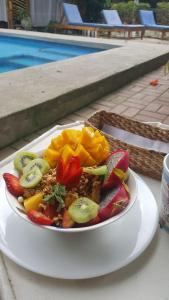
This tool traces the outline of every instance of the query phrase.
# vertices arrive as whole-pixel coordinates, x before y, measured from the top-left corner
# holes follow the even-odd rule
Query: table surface
[[[125,299],[146,300],[165,300],[169,299],[169,234],[163,230],[158,228],[153,240],[146,250],[134,261],[127,266],[113,273],[97,278],[85,280],[69,280],[53,279],[33,273],[17,265],[6,257],[2,252],[0,256],[0,299],[5,300],[23,300],[42,299],[40,300],[67,299],[72,300],[76,299],[84,300],[92,298],[94,300],[104,299],[108,300],[113,298],[117,300]],[[50,143],[50,139],[60,132],[64,126],[56,126],[43,135],[26,146],[22,149],[30,149],[33,151],[39,151],[45,147]],[[147,183],[159,205],[160,197],[160,182],[156,180],[143,176],[140,177]],[[2,174],[12,160],[15,155],[12,155],[0,163]],[[82,127],[82,123],[77,122],[68,126]]]

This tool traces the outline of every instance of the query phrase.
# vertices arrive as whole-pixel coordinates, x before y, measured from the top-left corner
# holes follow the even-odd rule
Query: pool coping
[[[52,123],[70,113],[115,90],[133,80],[157,68],[165,63],[169,58],[169,50],[167,45],[157,44],[149,44],[142,41],[134,41],[110,39],[94,38],[34,32],[30,32],[14,30],[7,30],[1,29],[0,34],[6,34],[14,36],[41,39],[53,41],[65,42],[69,44],[77,44],[95,47],[105,47],[106,51],[90,54],[59,62],[50,63],[45,65],[38,66],[0,74],[0,92],[3,96],[0,100],[1,109],[0,114],[1,135],[0,148],[8,145],[20,138]],[[122,47],[110,49],[114,44]]]

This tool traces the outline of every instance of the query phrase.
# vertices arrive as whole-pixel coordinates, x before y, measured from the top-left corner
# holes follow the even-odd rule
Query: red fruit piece
[[[155,86],[157,86],[159,82],[156,78],[155,80],[151,80],[150,83],[150,85]]]
[[[95,225],[101,222],[101,220],[98,214],[94,219],[90,220],[87,224],[88,226]]]
[[[73,227],[74,223],[75,223],[72,219],[68,211],[66,210],[65,210],[63,215],[62,226],[64,228],[69,228]]]
[[[56,181],[60,183],[61,184],[66,186],[66,188],[70,188],[76,186],[79,182],[80,178],[82,174],[82,169],[80,166],[80,158],[78,157],[71,157],[66,164],[63,160],[58,161],[57,170]]]
[[[47,204],[45,210],[44,208],[43,214],[51,219],[53,219],[53,218],[58,216],[58,214],[56,206],[51,204]]]
[[[4,173],[3,176],[4,179],[8,190],[13,196],[17,197],[23,195],[24,191],[23,187],[21,186],[19,182],[19,178],[12,174],[8,173]]]
[[[28,218],[33,222],[40,225],[48,225],[48,226],[52,225],[53,221],[51,219],[40,212],[33,210],[29,210],[27,214]]]
[[[129,195],[129,194],[125,188],[126,187],[122,184],[112,190],[106,194],[104,198],[101,202],[100,204],[99,217],[103,220],[107,219],[119,213],[120,212],[128,205],[130,196]]]
[[[113,187],[118,185],[124,180],[125,176],[125,172],[127,171],[129,164],[129,155],[127,151],[121,149],[111,153],[106,162],[108,169],[108,174],[105,179],[102,186],[102,189],[105,190],[111,189]]]

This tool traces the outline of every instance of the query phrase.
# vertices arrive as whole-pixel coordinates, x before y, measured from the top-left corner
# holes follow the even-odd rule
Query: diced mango
[[[80,130],[68,129],[64,130],[63,129],[62,136],[63,140],[65,144],[69,144],[73,150],[74,149],[75,149],[78,143],[79,144],[81,141],[81,136],[82,134]]]
[[[85,161],[83,166],[85,167],[89,166],[93,166],[96,165],[96,162],[90,154],[88,152],[88,156],[86,160]]]
[[[61,135],[57,136],[57,137],[52,139],[51,142],[51,144],[56,151],[57,149],[57,151],[64,146],[64,141],[62,135]]]
[[[99,132],[101,131],[97,130],[95,132],[95,137],[105,137]]]
[[[41,204],[43,200],[43,193],[39,193],[35,194],[35,195],[24,200],[24,206],[27,213],[30,210],[38,210],[40,202]]]
[[[104,160],[103,155],[104,150],[101,144],[98,144],[97,146],[97,143],[95,147],[91,148],[89,149],[91,150],[88,150],[91,155],[95,160],[98,164],[99,163],[103,161]]]
[[[79,156],[81,161],[82,166],[92,166],[102,162],[102,161],[106,159],[108,155],[110,150],[109,148],[109,144],[105,137],[97,129],[96,131],[91,127],[83,127],[82,130],[68,129],[63,130],[60,135],[52,139],[50,144],[48,148],[44,153],[44,158],[47,160],[51,167],[55,167],[59,159],[62,158],[66,162],[72,156]]]
[[[91,143],[93,138],[94,138],[94,134],[95,136],[93,128],[89,127],[85,127],[83,128],[82,129],[82,137],[81,141],[82,145],[86,146],[86,147],[90,146]]]
[[[51,143],[48,148],[49,149],[55,150],[55,149]]]
[[[43,154],[43,158],[48,161],[49,165],[53,168],[57,165],[57,162],[60,156],[59,152],[55,150],[49,148],[45,150]]]
[[[74,157],[74,153],[75,153],[72,149],[67,143],[63,148],[61,155],[61,156],[64,161],[65,162],[67,162],[73,155]]]
[[[75,156],[78,156],[79,157],[81,162],[81,166],[92,166],[96,164],[96,162],[92,157],[86,150],[83,146],[84,145],[79,144],[76,149],[75,152]]]
[[[98,145],[103,143],[104,142],[104,138],[99,138],[95,137],[90,141],[92,142],[85,147],[88,149],[92,149],[98,146]]]
[[[105,160],[108,156],[110,152],[110,147],[108,142],[105,137],[104,142],[103,144],[102,142],[103,150],[104,148],[103,156]]]

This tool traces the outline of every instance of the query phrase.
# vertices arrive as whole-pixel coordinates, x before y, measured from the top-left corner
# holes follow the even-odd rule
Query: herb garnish
[[[64,185],[57,184],[52,186],[52,193],[48,195],[45,196],[44,199],[45,202],[49,203],[55,205],[53,204],[58,204],[57,211],[60,212],[62,208],[64,208],[65,207],[64,198],[66,196],[67,192]]]

